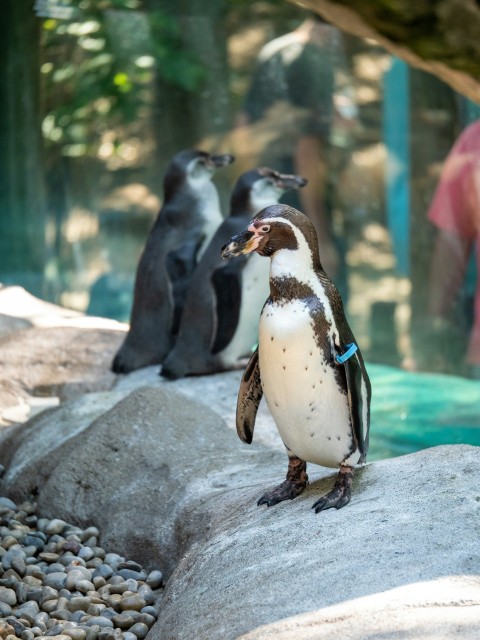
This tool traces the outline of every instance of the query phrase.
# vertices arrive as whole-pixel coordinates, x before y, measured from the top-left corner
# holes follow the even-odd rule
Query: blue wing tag
[[[336,361],[338,364],[342,364],[355,354],[355,353],[358,349],[358,347],[355,343],[351,343],[345,346],[348,347],[344,353],[344,354],[335,356]]]

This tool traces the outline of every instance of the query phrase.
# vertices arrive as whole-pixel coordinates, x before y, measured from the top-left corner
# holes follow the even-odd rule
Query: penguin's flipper
[[[358,448],[361,453],[361,461],[365,460],[368,448],[368,444],[370,391],[370,387],[361,358],[358,351],[344,362],[345,371],[348,391],[348,399],[354,435],[357,442]]]
[[[230,262],[226,265],[214,270],[212,274],[211,279],[215,295],[216,305],[216,322],[215,333],[211,348],[212,354],[217,354],[227,347],[233,338],[238,325],[240,315],[242,283],[241,278],[242,270],[237,260],[235,263]]]
[[[236,421],[237,432],[241,440],[249,445],[252,441],[256,416],[259,404],[263,395],[260,372],[258,350],[258,346],[250,358],[241,381],[237,402]]]
[[[173,296],[174,307],[173,311],[172,332],[174,334],[178,333],[181,315],[186,295],[187,288],[196,265],[199,246],[198,240],[187,242],[167,254],[166,259],[166,268],[171,285]]]

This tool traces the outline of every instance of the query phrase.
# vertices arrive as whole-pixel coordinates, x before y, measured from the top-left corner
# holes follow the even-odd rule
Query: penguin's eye
[[[265,225],[261,227],[261,231],[264,233],[268,233],[270,230],[270,225]]]

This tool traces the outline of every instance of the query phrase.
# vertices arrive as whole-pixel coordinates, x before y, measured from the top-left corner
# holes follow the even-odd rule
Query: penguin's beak
[[[279,174],[277,182],[277,186],[284,190],[295,189],[299,189],[307,184],[307,180],[301,176],[297,175]]]
[[[231,238],[229,242],[222,248],[221,253],[222,258],[226,259],[250,253],[256,250],[257,247],[261,238],[251,231],[247,229],[247,230]]]
[[[221,155],[211,155],[209,158],[212,167],[218,168],[229,165],[234,162],[235,158],[232,154],[223,154]]]

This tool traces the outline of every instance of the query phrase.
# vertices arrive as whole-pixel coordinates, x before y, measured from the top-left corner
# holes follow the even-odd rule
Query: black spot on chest
[[[292,277],[270,278],[270,297],[265,304],[271,308],[270,313],[274,313],[274,308],[282,306],[293,301],[297,301],[304,305],[308,311],[316,345],[323,354],[326,360],[325,365],[333,367],[337,384],[343,393],[347,393],[347,383],[344,367],[335,363],[335,349],[330,336],[332,327],[326,316],[324,305],[308,284],[303,283]]]

